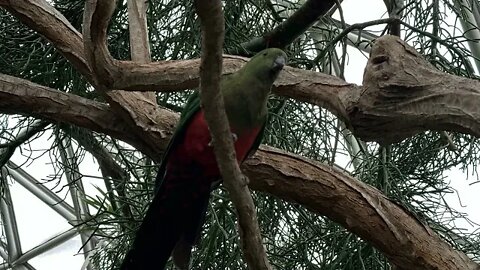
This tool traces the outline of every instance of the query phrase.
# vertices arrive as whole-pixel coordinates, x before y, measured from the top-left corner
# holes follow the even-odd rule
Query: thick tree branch
[[[377,80],[383,83],[373,87],[374,81],[365,81],[365,90],[361,87],[349,84],[337,78],[309,71],[287,68],[276,83],[275,93],[321,106],[328,109],[344,121],[348,127],[353,128],[355,135],[364,140],[372,140],[384,143],[396,142],[414,134],[430,129],[463,132],[480,137],[479,107],[475,106],[468,106],[468,102],[463,102],[467,107],[460,111],[457,107],[460,100],[470,101],[473,105],[478,103],[478,91],[480,82],[438,72],[424,61],[413,49],[402,42],[390,37],[382,37],[377,42],[377,47],[384,46],[373,53],[366,72],[366,80]],[[122,65],[121,72],[114,77],[118,88],[144,91],[157,90],[173,91],[194,88],[198,83],[199,60],[188,60],[184,61],[166,61],[147,64],[116,61]],[[78,34],[55,9],[43,0],[34,1],[30,0],[10,1],[5,0],[0,3],[32,28],[49,39],[73,63],[84,63],[83,49],[80,45],[83,41]],[[126,110],[124,117],[130,118],[136,132],[143,132],[167,120],[152,102],[139,99],[135,94],[130,97],[119,96],[116,103],[123,104],[133,99],[132,108]],[[238,69],[245,62],[238,57],[225,57],[224,73],[229,73]],[[408,85],[410,80],[426,79],[424,85]],[[430,75],[420,78],[415,75],[417,67]],[[164,137],[161,132],[154,137],[145,139],[147,144],[154,143],[155,138]],[[85,70],[86,64],[77,64],[77,68],[85,75],[90,76]],[[391,60],[377,63],[383,56]],[[402,99],[402,104],[396,104],[393,99]],[[391,79],[386,80],[382,79],[382,72]],[[397,73],[395,82],[389,72],[393,74]],[[430,104],[433,99],[437,100],[434,107]],[[397,121],[401,123],[402,129],[398,130]],[[394,61],[394,54],[401,58]],[[388,46],[393,46],[394,50],[387,50]],[[134,107],[141,109],[137,112],[133,111]]]
[[[108,101],[112,108],[119,113],[122,117],[131,127],[132,131],[138,134],[140,139],[146,143],[153,146],[158,144],[158,139],[164,139],[165,135],[162,131],[157,129],[157,125],[167,119],[162,119],[168,115],[162,114],[162,110],[158,108],[154,94],[150,94],[132,93],[119,90],[112,90],[111,77],[109,68],[112,67],[114,62],[119,62],[111,57],[107,47],[107,39],[106,34],[109,21],[115,7],[116,1],[102,1],[90,0],[85,2],[84,21],[84,42],[86,58],[95,74],[94,79],[96,89],[105,94]],[[142,62],[146,62],[150,59],[143,59]],[[152,157],[157,160],[160,157]],[[157,131],[152,133],[148,131]]]
[[[0,2],[1,6],[10,12],[26,25],[48,39],[56,48],[61,54],[65,56],[80,73],[88,79],[90,83],[98,88],[100,88],[92,74],[92,71],[88,63],[84,48],[84,41],[82,35],[69,23],[67,19],[54,8],[46,0],[6,0]],[[148,98],[138,94],[132,93],[124,93],[117,91],[109,91],[107,98],[111,104],[130,125],[130,130],[141,133],[145,130],[157,130],[157,132],[147,132],[141,136],[136,137],[137,145],[143,145],[144,152],[155,152],[149,149],[145,145],[164,140],[170,134],[165,134],[162,130],[157,128],[163,123],[168,122],[172,113],[166,110],[158,109],[156,102],[152,97]],[[137,63],[125,62],[133,66],[142,65]],[[151,91],[153,87],[145,87],[144,91]],[[152,157],[158,160],[160,157]],[[169,68],[167,63],[165,68]],[[45,115],[43,117],[49,117]]]
[[[150,136],[157,137],[157,143],[153,145],[147,144],[134,133],[131,130],[124,120],[107,105],[74,95],[52,89],[18,78],[6,75],[0,74],[0,112],[8,114],[20,114],[47,119],[58,122],[70,123],[82,127],[101,133],[107,134],[122,140],[134,146],[151,157],[155,160],[159,161],[159,153],[163,152],[175,126],[178,116],[171,111],[159,108],[162,114],[161,122],[156,122],[156,132],[150,132]]]
[[[205,116],[212,138],[217,163],[221,173],[224,184],[229,193],[238,215],[238,226],[243,254],[250,269],[271,269],[262,240],[254,203],[247,185],[248,181],[240,170],[235,153],[231,133],[226,114],[220,86],[223,59],[222,54],[224,31],[224,18],[221,0],[195,0],[195,9],[200,19],[202,32],[202,55],[200,69],[200,96]]]
[[[252,189],[269,193],[285,200],[303,205],[311,211],[323,215],[336,222],[369,242],[387,256],[392,264],[397,265],[402,269],[419,270],[432,269],[441,269],[445,270],[464,269],[479,270],[480,266],[472,261],[464,254],[454,250],[430,229],[422,224],[413,216],[400,206],[386,198],[380,191],[330,166],[316,162],[269,147],[264,146],[253,158],[249,159],[243,167],[246,173],[251,179],[250,185]]]
[[[90,65],[95,76],[96,84],[108,89],[115,89],[111,86],[113,85],[110,67],[114,67],[113,61],[117,61],[110,55],[107,45],[107,30],[110,19],[114,11],[116,5],[116,1],[105,1],[87,0],[85,4],[83,26],[83,39],[86,59]]]
[[[358,97],[348,100],[346,107],[353,130],[355,135],[365,140],[374,140],[381,143],[397,142],[413,135],[428,130],[464,132],[480,138],[480,81],[452,75],[438,71],[411,47],[397,37],[391,36],[385,36],[378,39],[372,49],[371,55],[364,74],[364,89]]]
[[[314,212],[327,216],[371,243],[388,257],[392,263],[402,265],[404,269],[480,269],[478,265],[474,263],[463,254],[454,250],[402,208],[390,201],[379,191],[331,167],[307,159],[270,148],[262,147],[253,158],[242,166],[250,180],[249,184],[252,189],[269,193],[282,199],[301,204]],[[157,156],[167,145],[169,137],[158,143],[157,148],[151,150],[134,137],[127,124],[113,111],[107,105],[88,100],[69,94],[34,85],[29,89],[24,80],[20,80],[16,88],[10,86],[10,90],[23,89],[12,93],[6,92],[5,84],[0,82],[0,112],[19,113],[46,117],[54,121],[70,122],[126,141],[145,153]],[[161,123],[167,135],[172,133],[174,126],[169,123]],[[173,123],[178,119],[176,114],[170,113]],[[441,248],[430,249],[424,247],[428,245]],[[38,108],[30,104],[39,104]]]

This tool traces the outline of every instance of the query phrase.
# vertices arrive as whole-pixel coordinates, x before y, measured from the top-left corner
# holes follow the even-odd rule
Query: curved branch
[[[83,39],[86,58],[92,69],[95,75],[96,85],[101,85],[108,89],[113,89],[113,79],[111,74],[116,72],[113,58],[110,53],[107,46],[107,30],[110,19],[114,11],[117,1],[107,1],[87,0],[85,4],[83,26]]]
[[[158,109],[162,113],[162,118],[156,120],[154,128],[156,128],[151,130],[149,135],[156,138],[157,143],[151,146],[145,142],[134,133],[131,130],[124,120],[109,106],[103,103],[97,102],[71,94],[66,93],[46,87],[18,78],[6,75],[0,74],[0,112],[8,114],[20,114],[47,119],[58,122],[70,123],[82,127],[101,133],[110,135],[131,144],[157,161],[160,159],[159,154],[164,150],[172,133],[178,117],[175,113],[164,109]]]
[[[411,47],[397,37],[393,36],[385,36],[378,39],[372,49],[371,55],[364,73],[364,91],[351,103],[346,106],[350,121],[355,135],[365,140],[374,140],[381,143],[390,143],[400,141],[415,134],[429,130],[460,132],[480,137],[480,81],[452,75],[438,71]]]
[[[95,87],[106,95],[108,102],[122,117],[130,126],[133,132],[138,134],[139,138],[154,148],[158,145],[158,140],[166,138],[164,132],[158,129],[158,123],[168,119],[163,119],[168,115],[162,114],[162,110],[158,108],[154,94],[125,92],[125,91],[111,89],[123,89],[117,85],[112,85],[116,78],[111,74],[120,74],[120,78],[125,73],[119,72],[119,67],[116,63],[120,63],[111,56],[107,46],[107,38],[106,34],[109,21],[114,10],[116,1],[102,1],[90,0],[85,2],[84,21],[84,40],[86,57],[94,72]],[[143,58],[142,63],[150,60]],[[153,89],[145,89],[150,92]],[[138,65],[140,63],[130,62]],[[155,160],[159,157],[153,157]]]
[[[370,243],[385,254],[392,264],[411,270],[440,269],[444,270],[465,269],[476,270],[480,269],[480,265],[476,264],[463,253],[456,251],[430,229],[422,224],[402,207],[391,201],[378,190],[330,166],[272,148],[263,146],[260,151],[245,163],[244,170],[251,180],[250,185],[252,189],[268,193],[285,200],[303,205],[311,211],[323,215],[336,222]]]
[[[269,193],[282,199],[301,204],[314,212],[327,216],[372,244],[389,258],[393,264],[401,265],[403,269],[473,269],[478,270],[480,266],[476,264],[465,255],[453,249],[429,229],[421,224],[403,208],[390,201],[376,189],[351,177],[344,173],[329,166],[264,146],[248,161],[242,166],[250,180],[249,184],[252,189]],[[168,144],[169,135],[157,144],[154,150],[135,137],[121,118],[105,104],[95,102],[73,95],[53,90],[37,85],[27,85],[26,81],[14,78],[15,85],[5,83],[5,75],[0,78],[0,112],[17,113],[40,116],[56,121],[67,122],[107,134],[126,141],[152,157],[158,157]],[[171,133],[178,118],[176,114],[166,111],[171,121],[159,123],[167,135]],[[423,248],[427,246],[439,247],[434,249]]]

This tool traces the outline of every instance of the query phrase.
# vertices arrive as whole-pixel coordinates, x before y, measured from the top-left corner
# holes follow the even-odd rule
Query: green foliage
[[[395,145],[383,146],[346,139],[347,133],[334,115],[317,106],[274,96],[270,102],[270,119],[264,143],[316,160],[344,167],[359,179],[379,189],[393,201],[397,202],[415,214],[420,221],[430,226],[457,248],[480,260],[480,238],[461,230],[452,221],[452,217],[462,217],[443,200],[445,194],[453,191],[444,177],[445,172],[454,167],[477,171],[479,143],[468,135],[448,134],[457,150],[452,150],[442,134],[435,132],[420,134]],[[329,220],[311,213],[301,206],[283,201],[265,194],[254,193],[260,223],[271,263],[278,269],[391,269],[385,257],[362,240]],[[105,176],[105,188],[98,189],[99,195],[88,197],[89,206],[96,211],[88,223],[102,241],[91,259],[99,269],[108,269],[113,265],[119,265],[131,241],[151,198],[156,165],[131,147],[106,136],[66,125],[55,125],[52,136],[69,136],[77,142],[81,149],[103,148],[124,172],[122,177]],[[21,24],[4,10],[0,9],[0,72],[22,78],[63,91],[98,100],[102,99],[70,64],[45,39]],[[463,14],[449,1],[411,1],[406,6],[403,20],[412,27],[404,27],[406,40],[416,47],[433,65],[444,71],[464,76],[474,76],[465,36],[442,30],[452,23],[457,27],[458,21],[445,21],[445,13]],[[200,51],[200,36],[199,23],[190,1],[148,1],[148,26],[153,60],[198,58]],[[239,245],[234,210],[225,191],[219,188],[212,196],[206,224],[193,258],[195,269],[245,269]],[[246,0],[224,1],[226,23],[225,52],[236,52],[242,43],[268,32],[300,6],[296,1],[283,1],[279,4],[272,1]],[[336,72],[341,75],[348,56],[345,51],[334,49],[347,41],[342,39],[336,44],[330,43],[341,31],[326,26],[339,23],[324,19],[286,48],[291,66],[330,73],[334,62],[341,68]],[[126,4],[120,0],[109,29],[109,48],[116,59],[130,59]],[[54,0],[54,5],[80,32],[84,1],[74,0]],[[0,124],[0,144],[4,147],[23,128],[33,123],[24,119],[11,124],[11,117],[2,116]],[[161,93],[156,97],[160,105],[180,112],[190,91],[176,93]],[[52,165],[57,173],[50,180],[60,179],[65,169],[61,161],[56,144],[42,152],[52,156]],[[360,149],[352,150],[352,142],[358,142]],[[75,154],[81,158],[86,151],[80,150]],[[358,158],[358,164],[351,161],[352,155]]]

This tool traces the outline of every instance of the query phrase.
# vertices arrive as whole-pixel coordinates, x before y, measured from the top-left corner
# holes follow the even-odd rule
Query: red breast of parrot
[[[178,269],[188,269],[189,265],[191,249],[198,239],[205,217],[212,185],[221,178],[211,144],[211,136],[201,108],[198,92],[194,92],[189,98],[180,118],[177,128],[165,152],[157,175],[155,195],[137,232],[132,246],[122,263],[121,270],[163,269],[171,255]],[[240,163],[257,149],[262,139],[267,117],[267,102],[271,87],[286,62],[286,55],[281,49],[272,48],[263,50],[250,59],[248,63],[237,72],[223,77],[220,85],[224,99],[225,109],[232,133],[238,163]]]
[[[202,176],[207,179],[211,178],[213,179],[218,178],[220,174],[211,143],[211,137],[204,116],[203,110],[199,110],[193,117],[186,129],[183,142],[173,149],[166,167],[167,171],[175,169],[171,168],[180,165],[187,165],[191,163],[197,163],[202,169]],[[232,134],[234,141],[234,145],[237,161],[243,161],[254,144],[263,126],[264,125],[257,125],[245,130],[236,130],[232,127]]]

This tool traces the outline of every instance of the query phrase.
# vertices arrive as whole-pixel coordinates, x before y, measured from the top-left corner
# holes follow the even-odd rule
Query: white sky
[[[13,183],[11,188],[22,245],[22,250],[26,251],[53,236],[69,228],[68,223],[60,216],[27,191],[17,183]],[[480,202],[480,184],[469,185],[476,180],[476,176],[468,179],[466,175],[458,170],[454,170],[447,174],[452,187],[459,191],[459,195],[453,194],[447,195],[448,203],[455,208],[467,212],[473,221],[480,223],[480,212],[477,207]],[[58,247],[33,259],[29,262],[38,270],[49,270],[80,269],[84,261],[83,254],[78,254],[81,244],[78,236]],[[380,18],[385,15],[385,9],[378,9],[384,5],[382,0],[344,0],[342,6],[347,23],[363,22]],[[363,73],[367,57],[356,50],[350,48],[348,61],[345,74],[346,80],[361,85]],[[24,169],[38,179],[46,179],[51,172],[48,156],[43,156],[29,166],[23,166]],[[84,175],[101,175],[90,157],[86,157],[80,169]],[[93,185],[102,185],[102,180],[85,178],[86,183],[84,184],[88,195],[96,192]],[[45,134],[37,143],[36,148],[47,148],[52,143],[47,140],[49,134]],[[25,158],[17,151],[13,157],[14,162],[21,165]],[[70,196],[66,196],[67,187],[61,193],[58,188],[54,190],[59,192],[59,196],[64,197],[71,203]],[[462,223],[463,228],[469,225]],[[470,227],[471,230],[479,227]],[[462,200],[460,205],[458,197]],[[381,26],[375,29],[382,29]],[[373,7],[368,9],[364,7]]]

